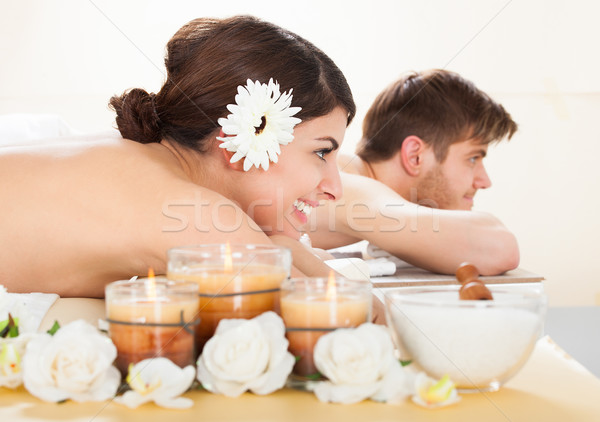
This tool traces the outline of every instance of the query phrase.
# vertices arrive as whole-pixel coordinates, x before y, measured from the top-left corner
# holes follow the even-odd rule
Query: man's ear
[[[234,163],[231,163],[231,159],[235,152],[231,152],[224,148],[219,148],[219,149],[223,155],[228,167],[234,170],[239,171],[243,171],[243,165],[244,161],[243,159],[238,161]],[[226,137],[226,136],[221,128],[220,134],[219,132],[219,137]]]
[[[402,166],[409,175],[414,177],[419,176],[423,168],[423,162],[427,145],[425,143],[421,138],[412,135],[405,138],[402,144],[400,152],[400,158]]]

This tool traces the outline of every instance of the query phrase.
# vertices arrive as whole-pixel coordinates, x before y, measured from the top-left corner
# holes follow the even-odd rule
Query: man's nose
[[[492,183],[483,164],[477,169],[473,183],[473,187],[476,189],[486,189],[491,187]]]

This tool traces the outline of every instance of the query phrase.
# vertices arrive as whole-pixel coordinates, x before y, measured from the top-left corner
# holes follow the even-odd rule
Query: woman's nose
[[[331,160],[332,162],[330,164],[328,163],[327,169],[319,185],[319,190],[330,200],[338,200],[342,197],[343,189],[340,174],[335,160]]]

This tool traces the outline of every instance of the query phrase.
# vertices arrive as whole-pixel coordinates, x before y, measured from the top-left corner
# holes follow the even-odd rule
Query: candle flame
[[[326,295],[326,299],[329,301],[335,301],[336,299],[336,285],[335,274],[333,270],[331,270],[329,276],[327,286]]]
[[[157,294],[156,295],[156,290],[155,273],[153,269],[153,268],[149,268],[148,273],[148,279],[146,283],[147,296],[150,298],[156,298]]]
[[[227,242],[225,248],[224,269],[227,272],[231,272],[233,269],[233,263],[232,256],[231,247],[229,242]]]

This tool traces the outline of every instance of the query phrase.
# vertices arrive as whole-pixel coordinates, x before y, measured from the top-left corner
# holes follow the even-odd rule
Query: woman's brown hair
[[[293,90],[292,106],[303,108],[296,116],[304,121],[325,115],[340,105],[348,112],[348,125],[354,116],[356,109],[350,89],[343,74],[330,58],[308,41],[291,32],[272,24],[250,16],[237,16],[226,19],[196,19],[183,26],[169,41],[165,61],[167,72],[166,82],[156,95],[137,88],[111,98],[110,105],[117,113],[116,122],[123,137],[142,143],[158,142],[166,138],[198,151],[205,151],[208,147],[201,143],[218,128],[217,119],[228,115],[227,105],[233,103],[239,85],[245,85],[248,79],[266,84],[271,78],[280,84],[281,92]]]
[[[400,149],[405,138],[416,135],[433,148],[437,160],[442,163],[446,157],[448,149],[453,143],[469,139],[476,139],[483,144],[499,141],[506,136],[510,139],[517,129],[517,125],[505,109],[473,84],[456,73],[444,70],[435,69],[418,73],[414,72],[408,74],[392,84],[378,95],[365,116],[363,123],[363,135],[357,147],[357,155],[367,162],[375,162],[389,159]]]

